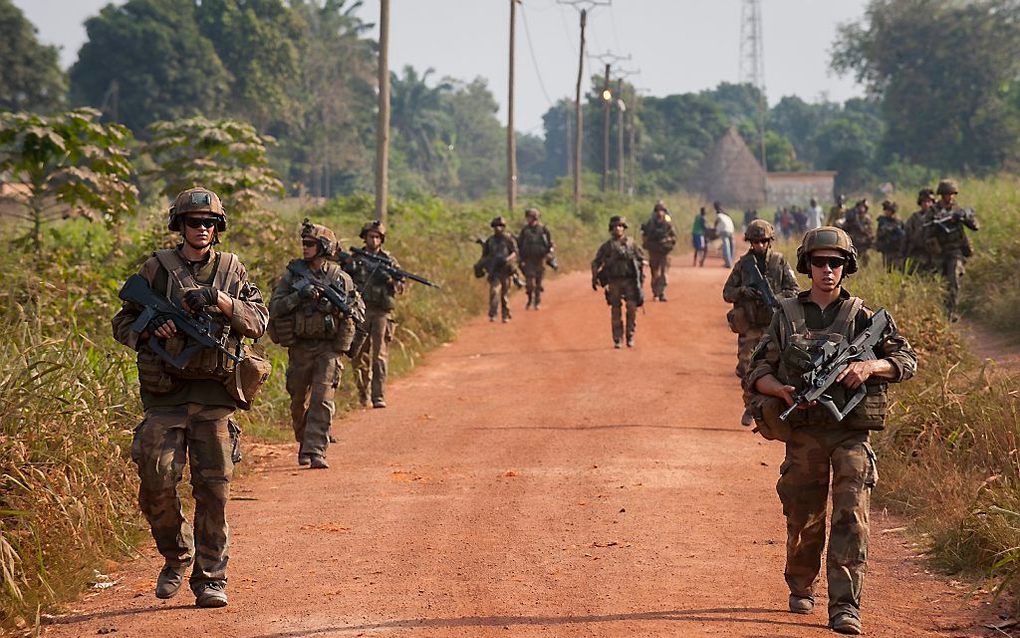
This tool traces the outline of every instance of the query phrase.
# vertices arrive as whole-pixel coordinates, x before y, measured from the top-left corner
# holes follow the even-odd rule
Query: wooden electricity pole
[[[376,143],[375,208],[376,219],[382,222],[387,222],[388,172],[388,156],[390,113],[390,90],[388,56],[389,26],[389,0],[380,0],[380,29],[378,71],[378,110]]]
[[[617,169],[617,191],[621,196],[624,192],[624,114],[626,110],[626,106],[623,100],[623,80],[621,77],[617,82]]]
[[[508,100],[507,139],[507,183],[508,211],[512,214],[516,208],[517,174],[516,147],[515,140],[514,117],[515,54],[515,37],[516,5],[519,0],[510,0],[509,62]]]
[[[608,185],[609,159],[611,103],[612,99],[612,92],[610,86],[610,75],[611,63],[605,63],[605,74],[602,95],[604,105],[603,112],[603,163],[601,185],[601,191],[606,192]]]
[[[583,75],[585,44],[585,33],[587,18],[587,9],[581,9],[580,14],[580,34],[579,63],[575,94],[575,126],[574,165],[573,175],[574,185],[574,200],[575,212],[580,212],[581,192],[582,151],[583,133],[583,120],[581,98],[581,91]]]

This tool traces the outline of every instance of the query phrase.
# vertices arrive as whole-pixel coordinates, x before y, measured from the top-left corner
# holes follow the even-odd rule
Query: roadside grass
[[[0,254],[5,285],[0,288],[0,629],[31,628],[40,616],[76,595],[94,579],[92,571],[106,560],[126,557],[148,531],[136,507],[137,480],[129,458],[131,431],[141,419],[133,354],[112,340],[110,320],[120,306],[116,296],[121,284],[154,249],[172,245],[175,238],[165,231],[165,209],[155,205],[145,208],[113,234],[77,219],[49,228],[45,262],[37,267],[13,248]],[[430,349],[453,339],[461,322],[482,310],[487,298],[484,281],[474,279],[470,268],[481,252],[470,238],[489,234],[489,219],[506,211],[502,198],[466,203],[452,203],[432,198],[392,202],[387,245],[405,268],[441,283],[441,291],[413,284],[399,302],[396,316],[399,326],[391,349],[393,373],[398,376],[418,364]],[[238,253],[268,302],[273,284],[289,260],[300,254],[299,227],[304,216],[335,229],[346,246],[359,245],[357,231],[373,214],[372,200],[363,195],[315,203],[290,200],[273,204],[269,210],[232,218],[221,249]],[[584,268],[605,236],[609,215],[628,215],[634,236],[655,200],[592,196],[576,215],[565,187],[521,199],[521,206],[538,205],[553,233],[562,270]],[[286,352],[270,343],[274,372],[254,410],[237,413],[247,440],[290,441],[288,401],[285,385]],[[689,226],[696,201],[683,195],[669,199],[682,238]],[[354,407],[355,394],[349,370],[338,394],[338,412]],[[508,220],[515,233],[524,218],[521,212]]]

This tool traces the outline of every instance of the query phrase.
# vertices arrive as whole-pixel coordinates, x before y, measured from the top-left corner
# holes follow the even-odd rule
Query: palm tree
[[[449,115],[443,108],[443,96],[454,88],[449,82],[442,82],[433,87],[428,86],[428,77],[434,73],[434,69],[430,68],[420,75],[411,65],[405,65],[402,77],[391,72],[391,125],[406,147],[410,164],[417,169],[428,171],[434,161],[441,158],[441,152],[450,146],[452,126]]]

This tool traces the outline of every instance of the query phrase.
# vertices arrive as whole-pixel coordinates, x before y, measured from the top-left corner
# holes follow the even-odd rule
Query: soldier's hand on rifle
[[[308,283],[301,288],[298,292],[300,298],[308,300],[317,300],[320,295],[319,291],[314,284]]]
[[[851,362],[843,372],[837,377],[836,381],[841,383],[849,389],[853,390],[859,387],[874,375],[887,376],[882,373],[892,365],[884,360],[866,360]]]
[[[755,383],[755,389],[760,393],[776,397],[782,399],[789,408],[795,404],[794,395],[797,389],[793,386],[784,384],[771,374],[768,374],[758,379]]]
[[[186,310],[193,313],[201,310],[208,306],[213,306],[218,305],[219,293],[215,288],[209,287],[199,287],[187,291],[183,297],[183,304]]]
[[[757,300],[762,298],[761,291],[753,287],[749,286],[742,286],[739,290],[740,295],[746,299],[753,300]]]
[[[177,331],[176,327],[172,320],[167,320],[153,330],[153,334],[157,337],[165,339],[175,335]]]

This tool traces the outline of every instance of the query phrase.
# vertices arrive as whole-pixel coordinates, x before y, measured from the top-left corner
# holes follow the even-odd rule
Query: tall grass
[[[76,220],[53,228],[48,259],[38,270],[10,250],[0,254],[4,283],[0,288],[0,628],[21,625],[83,588],[101,559],[125,555],[144,534],[146,527],[136,511],[137,478],[128,458],[130,434],[141,415],[133,353],[111,339],[110,319],[120,306],[115,294],[124,280],[157,248],[172,245],[174,238],[165,231],[165,213],[153,206],[113,234]],[[391,352],[395,375],[411,369],[432,348],[453,338],[464,319],[480,311],[486,299],[484,281],[475,280],[470,270],[480,251],[470,238],[489,234],[489,219],[506,211],[499,198],[460,205],[424,198],[393,203],[386,247],[394,252],[404,267],[442,283],[441,291],[413,285],[399,301],[396,317],[399,325]],[[351,245],[358,245],[357,230],[374,212],[370,198],[354,196],[318,204],[282,203],[269,210],[233,219],[221,249],[237,252],[267,300],[287,261],[300,254],[299,227],[304,216],[331,227]],[[593,198],[575,215],[565,190],[553,190],[521,203],[540,207],[556,241],[564,269],[583,268],[606,233],[605,224],[610,214],[630,215],[633,233],[655,201]],[[274,372],[254,410],[237,414],[247,439],[285,440],[291,438],[284,378],[286,351],[270,344]],[[356,396],[347,372],[337,400],[341,411],[353,405]],[[678,197],[669,203],[686,211],[677,224],[689,223],[693,201]],[[524,216],[510,219],[510,229],[516,231]]]

